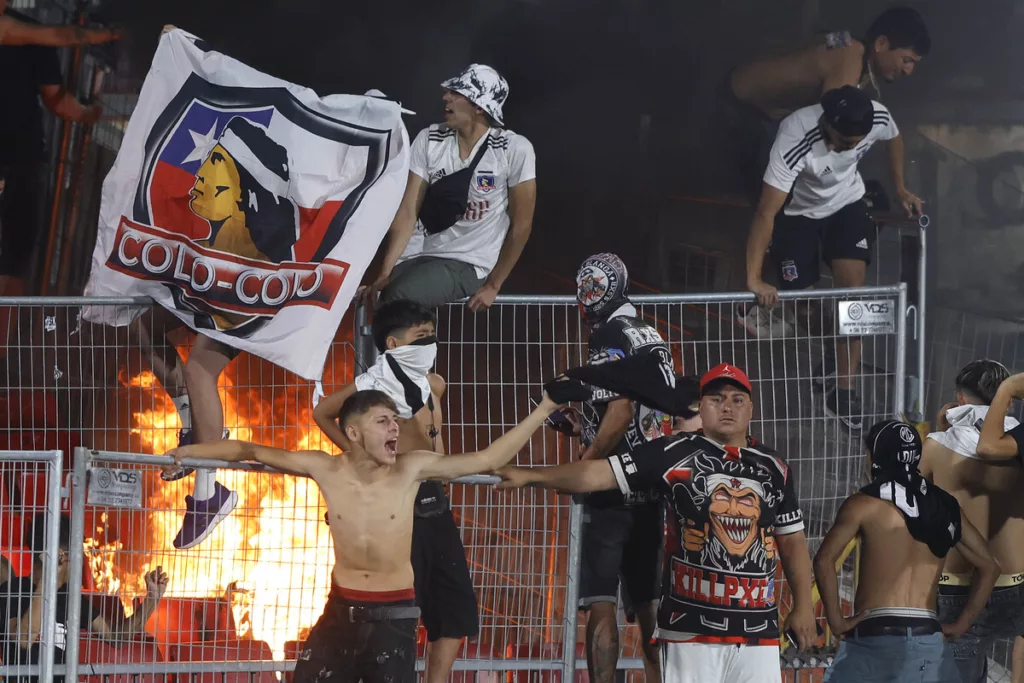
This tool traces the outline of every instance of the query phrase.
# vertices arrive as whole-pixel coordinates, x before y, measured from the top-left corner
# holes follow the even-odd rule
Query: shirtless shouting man
[[[443,480],[492,471],[508,463],[558,406],[546,396],[526,419],[479,453],[443,456],[426,450],[410,452],[397,459],[399,434],[397,406],[387,395],[374,389],[355,392],[344,401],[337,415],[344,452],[336,457],[321,451],[295,452],[238,441],[220,441],[182,447],[170,452],[180,464],[182,457],[232,461],[253,460],[292,474],[312,477],[319,486],[327,505],[336,558],[328,604],[301,651],[294,675],[294,683],[311,683],[329,678],[340,683],[411,683],[415,682],[416,629],[421,610],[415,604],[414,575],[411,559],[414,509],[421,481]]]
[[[314,411],[314,419],[326,436],[340,446],[344,443],[344,435],[335,418],[345,400],[357,390],[374,389],[382,391],[395,401],[399,415],[398,455],[422,449],[444,454],[444,443],[442,437],[442,400],[446,386],[444,379],[432,371],[437,353],[436,320],[432,312],[414,301],[393,299],[376,308],[372,325],[372,337],[380,355],[374,365],[350,384],[320,402]],[[476,636],[479,630],[478,606],[461,536],[442,482],[425,480],[420,485],[414,510],[412,556],[417,601],[429,643],[425,683],[446,683],[463,639]]]
[[[836,636],[843,638],[838,653],[824,677],[824,683],[879,681],[920,681],[924,683],[958,683],[961,679],[951,660],[943,656],[943,635],[954,639],[964,633],[984,607],[999,571],[983,537],[971,524],[955,499],[936,485],[928,485],[917,468],[923,454],[920,436],[911,425],[893,420],[874,425],[865,439],[871,470],[871,483],[845,501],[814,559],[815,576],[828,622]],[[962,611],[954,622],[941,626],[933,608],[944,559],[953,548],[974,576]],[[835,568],[844,548],[858,535],[861,540],[860,578],[855,599],[854,616],[847,617],[842,614]]]

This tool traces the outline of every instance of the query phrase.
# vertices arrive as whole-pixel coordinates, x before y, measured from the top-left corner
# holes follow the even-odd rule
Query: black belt
[[[856,626],[849,634],[855,638],[886,636],[893,636],[914,637],[931,635],[941,631],[941,627],[937,621],[920,622],[914,625],[906,625],[902,626],[882,623],[873,624],[871,619]]]
[[[420,619],[420,608],[416,606],[389,606],[373,607],[347,606],[348,620],[353,623],[379,622],[384,621],[410,619]]]

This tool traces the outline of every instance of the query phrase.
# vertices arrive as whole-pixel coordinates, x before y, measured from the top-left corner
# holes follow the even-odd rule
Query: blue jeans
[[[823,683],[961,683],[959,674],[951,659],[943,657],[943,637],[940,632],[925,636],[879,636],[858,638],[850,636],[841,642],[837,655],[823,678]]]

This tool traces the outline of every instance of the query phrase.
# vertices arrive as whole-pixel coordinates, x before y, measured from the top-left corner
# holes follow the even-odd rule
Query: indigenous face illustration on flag
[[[105,265],[136,278],[159,282],[167,288],[176,311],[191,315],[194,328],[216,330],[237,337],[248,338],[281,310],[292,305],[331,308],[348,274],[350,262],[333,254],[362,198],[387,163],[391,130],[374,130],[314,113],[281,88],[245,88],[213,85],[193,73],[158,116],[145,141],[145,163],[130,216],[123,216]]]

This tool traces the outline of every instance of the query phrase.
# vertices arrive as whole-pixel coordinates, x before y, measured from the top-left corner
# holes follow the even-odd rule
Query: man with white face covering
[[[399,299],[412,300],[431,308],[470,296],[468,306],[473,312],[490,307],[519,258],[531,232],[536,195],[535,153],[530,141],[505,127],[503,108],[509,93],[508,83],[493,67],[474,63],[457,76],[443,82],[444,122],[423,129],[412,142],[409,174],[405,194],[386,238],[379,274],[363,291],[363,300],[371,306],[380,291],[380,304]]]
[[[936,420],[937,431],[929,434],[924,446],[921,473],[956,498],[964,512],[985,539],[1002,572],[984,609],[966,633],[947,644],[948,654],[953,657],[964,683],[983,681],[987,678],[987,650],[996,639],[1024,634],[1024,520],[1024,498],[1019,494],[1024,487],[1024,474],[1019,465],[1010,460],[986,462],[980,438],[982,425],[987,422],[996,397],[1010,373],[1003,365],[993,360],[977,360],[965,366],[956,377],[956,402],[944,405]],[[964,609],[972,582],[973,568],[954,547],[946,557],[938,589],[939,620],[945,624],[952,623]],[[1006,404],[995,415],[1003,431],[1011,431],[1019,423],[1006,416]]]
[[[437,344],[434,315],[421,305],[408,300],[396,300],[382,306],[375,313],[372,325],[372,335],[380,355],[374,365],[351,384],[320,402],[314,411],[314,419],[323,432],[336,444],[343,443],[344,436],[335,417],[347,398],[357,391],[372,389],[383,392],[394,401],[398,409],[399,437],[397,451],[399,455],[419,450],[443,453],[441,400],[445,390],[445,380],[431,370],[436,360]],[[478,607],[459,531],[451,511],[443,485],[437,481],[425,481],[420,485],[414,514],[412,555],[416,598],[430,644],[426,672],[426,683],[442,683],[447,680],[463,638],[474,637],[479,630]]]

